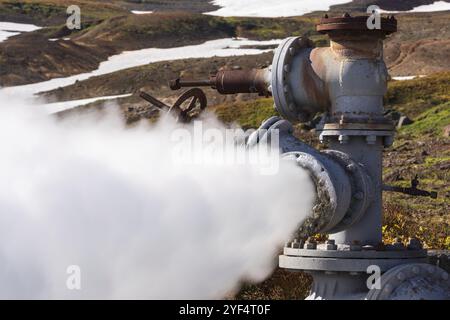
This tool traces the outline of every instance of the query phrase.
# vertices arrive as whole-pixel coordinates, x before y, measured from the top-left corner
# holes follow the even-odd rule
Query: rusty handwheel
[[[193,88],[186,91],[181,95],[170,109],[169,113],[175,116],[178,122],[184,123],[188,123],[197,117],[206,108],[207,104],[207,99],[205,93],[201,89],[197,88]]]
[[[207,104],[207,99],[205,93],[201,89],[197,88],[193,88],[186,91],[179,97],[172,107],[171,107],[157,99],[151,95],[145,92],[141,91],[140,93],[140,97],[152,104],[155,108],[155,110],[161,111],[165,111],[168,113],[173,115],[177,120],[177,122],[188,123],[197,117],[206,108]]]

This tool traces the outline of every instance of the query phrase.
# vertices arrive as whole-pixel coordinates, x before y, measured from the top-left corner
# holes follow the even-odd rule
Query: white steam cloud
[[[126,128],[118,116],[95,117],[58,122],[36,108],[0,94],[0,298],[39,299],[188,299],[221,298],[237,289],[241,280],[262,281],[274,268],[278,251],[310,209],[313,198],[312,186],[306,174],[291,162],[281,163],[278,175],[262,175],[257,165],[225,165],[212,162],[207,165],[174,164],[170,137],[175,125],[168,121],[152,127],[143,124],[132,129]],[[69,290],[66,284],[69,276],[67,268],[73,265],[80,266],[80,290]]]

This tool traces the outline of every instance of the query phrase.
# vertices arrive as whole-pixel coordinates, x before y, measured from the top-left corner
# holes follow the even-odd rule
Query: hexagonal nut
[[[302,242],[300,242],[296,240],[294,240],[291,244],[291,248],[293,248],[298,249],[302,247]]]
[[[416,238],[410,238],[408,243],[407,248],[410,250],[419,250],[423,249],[422,243]]]
[[[398,249],[396,248],[395,247],[395,246],[391,244],[386,244],[385,246],[385,250],[388,251],[395,251]]]
[[[400,238],[396,238],[394,242],[392,244],[392,248],[395,250],[405,250],[406,248],[404,244],[403,243]]]
[[[385,136],[383,140],[383,143],[385,147],[389,147],[393,145],[394,139],[394,137],[392,136]]]
[[[362,246],[360,242],[358,241],[353,241],[351,245],[350,243],[350,251],[360,251],[362,250]]]
[[[318,243],[314,242],[307,241],[304,246],[304,249],[314,250],[317,249],[317,244]]]
[[[348,135],[339,135],[338,140],[341,144],[346,144],[348,143],[350,139]]]

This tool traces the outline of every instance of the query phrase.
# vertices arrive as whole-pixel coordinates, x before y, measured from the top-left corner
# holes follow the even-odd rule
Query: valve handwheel
[[[188,123],[198,116],[207,106],[207,99],[205,93],[201,89],[197,88],[193,88],[186,91],[181,95],[170,109],[169,112],[176,117],[178,122]]]
[[[177,120],[177,122],[188,123],[199,116],[201,112],[205,110],[207,106],[207,98],[205,94],[201,89],[197,88],[193,88],[186,91],[179,97],[172,107],[162,102],[151,95],[145,92],[141,91],[139,96],[150,103],[160,111],[165,111],[170,114],[174,116]]]

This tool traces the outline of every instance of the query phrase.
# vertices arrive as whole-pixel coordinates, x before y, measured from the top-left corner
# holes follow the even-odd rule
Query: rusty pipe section
[[[194,81],[176,79],[169,84],[174,91],[183,87],[208,86],[222,94],[257,93],[262,96],[273,96],[276,108],[280,115],[293,122],[308,121],[318,113],[328,113],[330,123],[340,123],[380,125],[387,125],[383,115],[382,99],[386,91],[388,74],[383,58],[383,41],[388,34],[397,31],[397,22],[394,17],[381,18],[381,29],[369,30],[366,24],[367,16],[351,17],[347,14],[342,17],[332,18],[325,16],[317,26],[317,31],[328,35],[330,39],[330,47],[315,48],[313,42],[305,37],[293,37],[285,39],[279,46],[275,52],[272,65],[264,69],[240,70],[221,70],[206,80]]]
[[[352,17],[348,16],[340,18],[323,18],[317,28],[319,32],[328,34],[330,41],[330,46],[317,48],[307,39],[300,37],[292,37],[284,40],[276,50],[272,66],[272,92],[277,110],[284,117],[292,121],[307,121],[317,113],[327,112],[330,123],[376,123],[385,124],[382,101],[387,87],[387,68],[383,59],[383,41],[388,33],[395,32],[397,21],[393,18],[382,18],[382,30],[369,30],[366,25],[367,17]]]
[[[252,69],[250,70],[240,70],[220,71],[215,75],[211,77],[211,81],[213,84],[212,88],[217,90],[221,94],[250,93],[258,93],[259,95],[266,96],[270,94],[268,88],[270,84],[270,79],[268,69]]]
[[[271,94],[269,89],[270,83],[270,71],[266,68],[264,69],[238,70],[222,70],[210,76],[209,80],[187,80],[177,79],[170,82],[170,88],[173,90],[177,90],[183,87],[201,87],[206,86],[216,90],[222,94],[253,93],[257,93],[261,96],[270,96]]]

